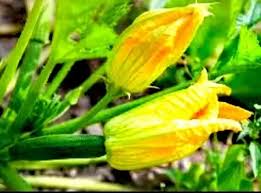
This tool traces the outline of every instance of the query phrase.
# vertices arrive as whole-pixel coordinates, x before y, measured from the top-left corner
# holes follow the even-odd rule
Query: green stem
[[[40,18],[37,20],[38,24],[35,28],[32,43],[34,42],[34,45],[28,47],[28,55],[34,53],[35,55],[26,56],[25,60],[26,64],[24,63],[22,67],[23,68],[21,72],[24,76],[18,84],[28,85],[26,83],[30,82],[33,71],[38,59],[37,56],[40,52],[40,48],[47,40],[49,36],[49,17],[51,13],[50,5],[51,1],[44,1],[45,5],[47,6]],[[0,149],[2,148],[6,148],[16,141],[17,137],[20,135],[20,131],[24,124],[28,115],[32,112],[34,102],[37,98],[37,93],[32,89],[34,85],[30,85],[28,89],[27,95],[25,101],[21,102],[25,97],[25,96],[22,97],[17,107],[17,114],[16,118],[12,124],[11,124],[7,130],[8,135],[10,139],[9,141],[0,145]],[[35,6],[38,4],[34,4],[34,7],[32,13],[34,12]],[[22,95],[26,94],[21,90]],[[41,41],[33,42],[37,39]],[[23,90],[26,88],[20,88]]]
[[[191,81],[189,82],[183,83],[172,87],[156,93],[151,95],[146,96],[141,98],[124,104],[114,107],[106,109],[101,111],[94,117],[88,122],[88,125],[99,122],[104,121],[105,121],[124,112],[128,110],[138,106],[144,103],[154,99],[178,90],[188,87],[191,83]]]
[[[26,122],[28,115],[32,112],[35,102],[36,102],[39,95],[42,87],[49,77],[48,74],[50,74],[55,64],[52,59],[49,58],[48,62],[46,66],[43,71],[45,71],[44,72],[40,74],[40,76],[35,83],[36,84],[32,84],[32,85],[28,92],[27,97],[23,103],[20,109],[17,114],[16,118],[13,123],[12,123],[8,129],[8,134],[12,142],[15,143],[20,135],[21,131],[21,130]],[[8,141],[8,144],[1,144],[0,149],[3,148],[7,148],[12,145]]]
[[[1,161],[0,166],[0,176],[4,182],[7,187],[12,190],[21,191],[32,191],[32,189],[30,185],[18,174],[16,170],[10,167],[7,163],[2,163]]]
[[[114,99],[118,97],[122,94],[120,90],[116,89],[109,89],[105,96],[92,108],[83,115],[77,118],[69,120],[64,122],[50,127],[45,129],[45,130],[40,131],[40,134],[46,135],[53,134],[64,134],[69,133],[67,134],[73,133],[78,130],[86,126],[92,117],[94,117],[99,111],[103,109]]]
[[[93,117],[86,119],[83,126],[87,126],[92,124],[95,123],[107,120],[124,112],[130,109],[140,105],[151,100],[170,93],[187,87],[192,84],[190,80],[189,82],[183,83],[164,90],[151,95],[146,96],[131,102],[126,103],[115,107],[103,110],[97,113],[97,115]],[[68,127],[68,131],[72,130],[75,131],[75,129],[70,129],[69,127],[75,128],[76,124],[73,122],[80,122],[79,118],[80,119],[84,119],[81,117],[63,123],[58,125],[51,126],[43,129],[40,134],[45,135],[56,133],[60,133],[63,129],[65,132],[66,124],[69,123],[70,125],[66,127]]]
[[[8,128],[8,131],[12,137],[12,141],[16,141],[19,135],[20,135],[21,129],[24,125],[27,119],[28,115],[30,115],[33,109],[34,105],[37,100],[51,73],[56,64],[55,60],[54,59],[54,55],[52,51],[48,59],[47,63],[44,67],[39,76],[37,80],[31,85],[26,98],[18,112],[15,120],[12,125]],[[53,50],[57,45],[56,41],[52,41],[51,48],[51,50]],[[54,39],[57,39],[58,34],[54,32]],[[52,6],[51,1],[43,1],[46,2],[50,2],[49,6]]]
[[[5,62],[6,62],[7,65],[3,74],[0,80],[0,103],[2,103],[3,98],[5,94],[7,88],[14,75],[20,60],[23,54],[32,35],[36,24],[41,13],[42,8],[44,0],[36,0],[34,4],[34,6],[31,12],[25,25],[21,35],[17,42],[16,47],[12,51]]]
[[[10,162],[11,166],[17,169],[35,170],[40,169],[52,169],[64,167],[73,167],[82,165],[86,165],[84,166],[91,164],[102,163],[106,162],[106,156],[100,156],[102,157],[94,158],[86,158],[68,159],[60,159],[54,160],[36,161],[16,161]]]
[[[24,176],[25,180],[33,186],[35,187],[63,189],[69,189],[87,191],[128,191],[132,190],[128,187],[118,184],[109,183],[96,181],[92,179],[86,178],[72,178],[64,177],[44,176]]]
[[[88,79],[81,84],[82,90],[82,94],[83,94],[89,90],[102,76],[105,72],[106,66],[107,63],[104,64],[100,67],[93,73],[92,73]]]
[[[32,78],[34,74],[37,67],[43,46],[47,43],[49,39],[50,29],[51,27],[50,22],[50,18],[52,14],[53,8],[53,1],[51,0],[46,0],[45,3],[46,7],[37,22],[37,24],[34,31],[30,41],[26,49],[26,51],[24,55],[24,58],[21,65],[18,79],[16,83],[15,89],[12,94],[12,97],[10,105],[9,105],[11,109],[15,110],[17,112],[20,108],[25,98],[32,83]]]
[[[17,82],[14,90],[12,96],[10,104],[10,108],[16,111],[20,108],[26,95],[25,93],[27,93],[29,88],[34,71],[35,67],[38,63],[38,62],[43,45],[43,42],[34,41],[32,40],[28,46],[21,68]]]
[[[64,64],[63,65],[61,69],[57,75],[56,75],[54,79],[48,87],[47,91],[46,92],[46,96],[48,97],[52,96],[52,95],[58,88],[70,70],[74,63],[75,62],[70,61]]]

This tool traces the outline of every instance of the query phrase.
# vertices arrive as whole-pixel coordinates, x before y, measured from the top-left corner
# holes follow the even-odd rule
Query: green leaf
[[[229,86],[232,90],[232,95],[236,98],[242,102],[248,103],[252,103],[249,106],[253,103],[260,103],[261,101],[261,89],[256,88],[260,88],[261,84],[260,80],[261,68],[256,68],[258,69],[250,69],[245,72],[228,75],[225,76],[225,78],[224,83]]]
[[[253,172],[255,177],[258,177],[256,176],[261,175],[261,145],[256,142],[251,142],[249,146],[249,148],[252,164],[251,162]]]
[[[178,169],[170,169],[166,171],[166,174],[173,183],[175,186],[177,190],[189,190],[193,189],[194,190],[198,190],[199,185],[201,176],[204,175],[204,171],[205,171],[204,165],[197,163],[195,163],[191,165],[188,171],[182,171]]]
[[[249,179],[243,179],[242,181],[241,179],[240,186],[240,191],[253,191],[253,182]]]
[[[218,177],[218,190],[221,191],[238,191],[240,188],[240,183],[242,178],[243,168],[244,170],[242,163],[237,162],[233,162],[233,165],[229,165],[231,166],[227,168],[222,170]]]
[[[70,60],[76,60],[89,58],[106,57],[117,36],[112,27],[115,26],[121,17],[126,14],[129,9],[129,0],[102,0],[98,1],[94,0],[76,0],[72,4],[70,0],[58,0],[57,4],[56,23],[53,44],[54,44],[52,52],[56,61],[61,63]]]
[[[173,183],[175,183],[176,184],[181,182],[182,180],[182,171],[181,171],[178,169],[170,169],[166,170],[166,173],[165,173],[167,176],[172,182]]]
[[[218,172],[218,190],[221,191],[236,191],[240,190],[240,185],[241,181],[245,176],[244,162],[245,156],[244,157],[245,151],[245,146],[243,145],[232,145],[228,150],[226,154],[226,156],[221,168]]]
[[[194,163],[196,164],[192,164],[190,168],[183,177],[183,180],[182,180],[184,184],[189,190],[194,189],[192,190],[196,190],[200,179],[200,177],[203,173],[204,175],[205,167],[201,164],[200,164]]]
[[[261,65],[261,48],[257,39],[256,34],[245,27],[242,27],[239,35],[229,42],[221,55],[220,59],[216,66],[211,70],[210,75],[213,79],[221,75],[224,75],[224,83],[229,86],[232,90],[232,95],[238,99],[242,102],[249,103],[260,103],[261,99],[261,89],[255,89],[261,87],[260,81]]]
[[[257,39],[257,37],[255,33],[249,30],[245,27],[242,27],[240,33],[239,37],[237,37],[232,40],[228,44],[221,56],[220,59],[219,63],[217,63],[213,72],[212,73],[220,75],[222,74],[231,73],[238,73],[245,72],[250,69],[252,69],[261,68],[261,48]]]

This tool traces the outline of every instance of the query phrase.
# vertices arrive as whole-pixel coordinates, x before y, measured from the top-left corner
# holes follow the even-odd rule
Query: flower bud
[[[188,88],[159,97],[110,120],[105,126],[104,134],[106,139],[105,143],[107,159],[111,166],[120,170],[129,170],[145,168],[180,159],[191,154],[199,148],[208,138],[211,133],[226,130],[232,130],[236,132],[242,130],[239,121],[248,119],[251,113],[239,107],[218,101],[218,95],[223,94],[231,94],[230,88],[224,85],[215,83],[207,80],[207,75],[204,69],[198,82]],[[237,118],[234,114],[230,116],[228,112],[232,112],[240,115]]]
[[[177,8],[169,8],[145,12],[136,19],[131,26],[126,29],[122,34],[118,42],[113,49],[112,53],[108,60],[108,64],[106,69],[109,80],[115,87],[121,88],[124,92],[135,93],[140,92],[146,89],[169,65],[174,64],[188,47],[192,40],[198,28],[202,23],[205,17],[210,14],[208,11],[209,4],[192,4],[185,7]]]

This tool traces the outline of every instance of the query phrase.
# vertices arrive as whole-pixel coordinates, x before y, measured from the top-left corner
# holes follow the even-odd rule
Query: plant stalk
[[[97,115],[90,120],[87,125],[89,125],[103,121],[105,121],[124,112],[140,105],[144,103],[154,99],[178,90],[188,87],[191,83],[191,81],[185,83],[183,83],[169,88],[151,95],[146,96],[136,100],[114,107],[103,110],[98,113],[97,114]]]
[[[12,50],[10,54],[5,61],[4,61],[7,65],[2,76],[0,80],[0,103],[2,103],[6,90],[15,73],[20,60],[25,50],[32,35],[37,22],[40,16],[43,5],[44,0],[36,0],[34,4],[33,8],[30,14],[22,32],[20,38],[19,38],[15,48]]]
[[[146,96],[131,102],[111,108],[103,110],[99,112],[95,112],[96,116],[89,117],[92,117],[87,119],[90,119],[85,121],[83,126],[87,126],[98,122],[105,121],[126,111],[130,109],[140,105],[151,100],[169,93],[188,87],[192,82],[193,81],[189,81],[182,84],[180,84],[156,93],[151,95]],[[40,134],[43,135],[54,134],[60,132],[66,127],[66,123],[70,122],[72,128],[75,127],[74,122],[80,122],[80,120],[78,119],[82,119],[84,118],[80,117],[79,118],[73,119],[70,121],[64,122],[65,126],[62,126],[62,124],[51,126],[43,129]],[[70,128],[68,128],[68,131],[70,131]],[[71,130],[75,131],[75,128]]]
[[[4,182],[4,183],[10,190],[19,191],[32,191],[32,187],[18,174],[16,170],[12,168],[6,163],[1,162],[0,165],[0,176]]]
[[[118,184],[109,183],[96,181],[96,180],[88,178],[73,178],[65,177],[45,176],[24,176],[25,180],[29,183],[34,187],[50,188],[67,189],[71,189],[79,191],[81,190],[84,191],[129,191],[132,189],[131,188]]]
[[[47,92],[46,90],[46,95],[47,97],[51,97],[53,93],[57,90],[60,85],[70,70],[74,63],[73,61],[69,61],[69,62],[64,63],[61,69],[55,77],[54,79],[48,87]]]
[[[85,166],[91,164],[102,163],[106,162],[106,156],[100,156],[102,157],[92,158],[87,158],[61,159],[54,160],[34,161],[14,161],[10,162],[11,166],[17,169],[35,170],[42,169],[54,169],[64,167],[70,167],[81,166],[81,165]]]
[[[69,120],[59,124],[52,126],[41,131],[40,132],[41,135],[58,134],[68,134],[73,133],[78,130],[86,126],[91,119],[93,117],[101,110],[105,108],[110,102],[116,98],[120,97],[122,94],[122,92],[120,90],[112,88],[113,89],[109,89],[105,96],[92,108],[83,115],[74,119]]]
[[[48,0],[44,3],[47,7],[43,11],[35,27],[33,34],[27,47],[24,56],[20,69],[19,75],[12,96],[10,104],[9,107],[17,112],[20,108],[25,98],[32,83],[32,78],[38,65],[42,49],[45,44],[49,41],[50,29],[51,27],[50,22],[50,18],[52,14],[53,10],[52,0]]]
[[[102,77],[105,72],[105,68],[106,70],[107,63],[104,64],[98,68],[95,72],[90,75],[90,77],[81,84],[82,90],[82,94],[83,94],[89,90],[98,80],[102,78]]]
[[[43,78],[39,77],[36,83],[32,85],[28,92],[27,97],[23,103],[19,111],[18,112],[16,119],[14,121],[8,129],[8,135],[13,139],[11,140],[15,143],[21,132],[21,128],[23,127],[26,122],[29,113],[30,114],[32,112],[34,105],[40,93],[42,83],[44,82]],[[45,69],[43,70],[50,71],[51,66],[53,66],[53,60],[49,60],[49,64],[48,62]],[[7,147],[4,148],[7,148],[12,144],[3,144]]]

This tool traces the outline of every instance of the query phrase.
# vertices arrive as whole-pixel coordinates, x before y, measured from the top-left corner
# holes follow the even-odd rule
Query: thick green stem
[[[46,92],[46,96],[49,97],[56,91],[66,76],[70,70],[74,63],[75,62],[70,61],[64,64],[63,65],[61,69],[55,77],[54,79],[48,87],[47,91]]]
[[[84,166],[92,164],[101,163],[106,162],[106,156],[101,156],[103,157],[93,158],[87,158],[61,159],[53,160],[35,161],[14,161],[10,162],[11,166],[17,169],[35,170],[42,169],[54,169],[56,168],[67,167]]]
[[[3,98],[5,94],[7,88],[10,82],[14,76],[16,70],[20,60],[23,54],[32,35],[36,24],[41,13],[41,12],[43,5],[44,0],[36,0],[33,8],[24,27],[24,29],[16,45],[15,49],[12,50],[6,61],[5,61],[7,65],[3,74],[0,80],[0,103],[2,103]]]
[[[18,174],[16,170],[12,168],[6,163],[4,163],[0,162],[0,176],[4,182],[4,183],[10,190],[19,191],[32,191],[32,189],[30,185]]]
[[[142,104],[151,100],[162,96],[166,94],[168,94],[187,87],[192,83],[190,82],[185,82],[187,83],[183,83],[164,90],[151,95],[146,96],[141,98],[124,104],[114,107],[106,109],[101,111],[94,117],[88,122],[89,125],[95,123],[108,120],[109,119],[122,113],[126,111]]]
[[[118,184],[109,183],[96,181],[92,179],[86,178],[72,178],[64,177],[44,176],[24,176],[25,180],[33,186],[35,187],[63,189],[71,189],[79,191],[81,190],[84,191],[129,191],[132,189],[131,188]]]
[[[106,154],[105,149],[104,142],[105,140],[103,136],[89,135],[84,134],[80,135],[64,134],[57,135],[49,135],[31,138],[21,141],[17,143],[9,149],[9,160],[51,160],[56,159],[79,158],[91,158],[98,157],[102,156]]]
[[[52,126],[41,131],[40,134],[46,135],[53,134],[64,134],[69,133],[67,134],[73,133],[78,130],[86,126],[91,119],[93,117],[101,110],[105,108],[112,100],[118,97],[122,94],[120,90],[116,89],[109,89],[105,96],[92,108],[80,117],[63,122],[63,123]]]

